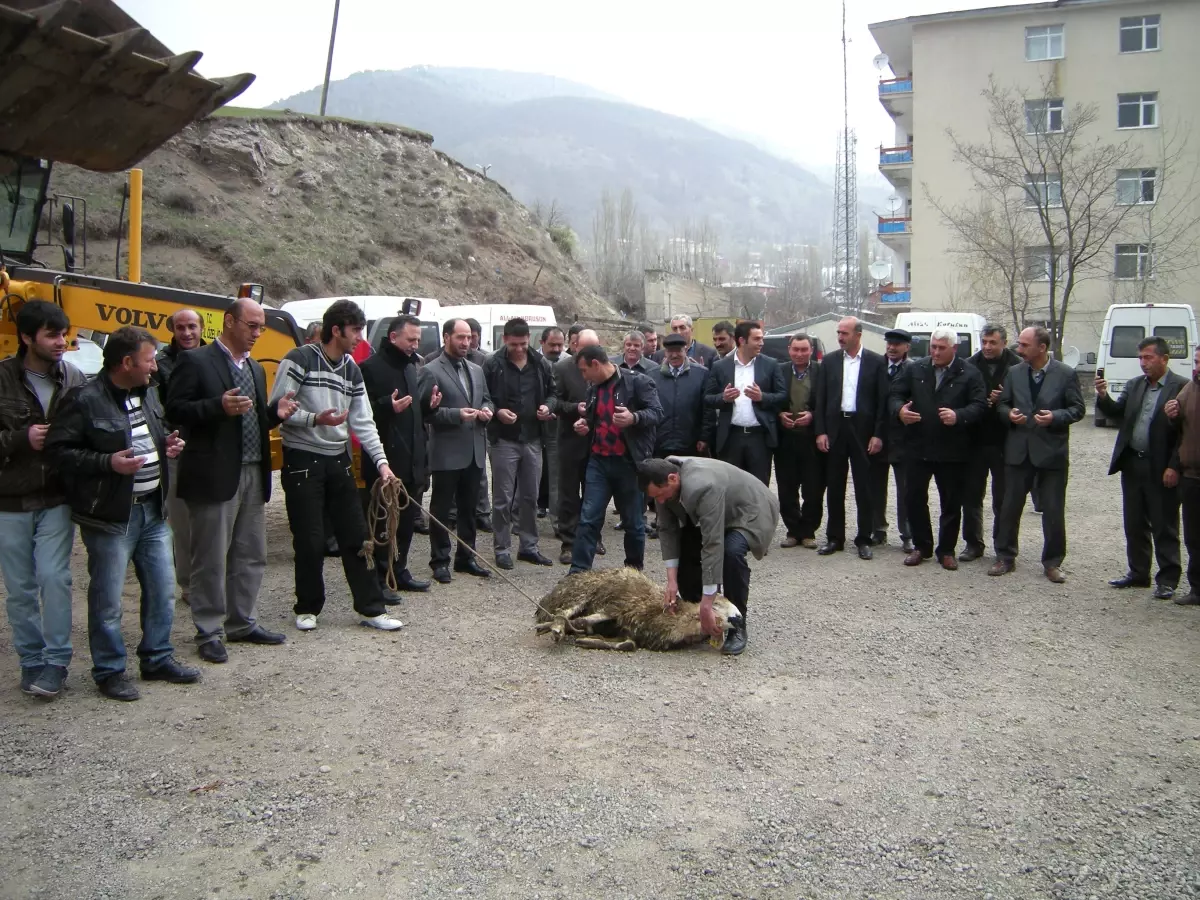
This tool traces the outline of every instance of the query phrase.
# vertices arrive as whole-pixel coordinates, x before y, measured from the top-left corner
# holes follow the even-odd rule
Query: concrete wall
[[[644,274],[644,282],[646,309],[646,320],[656,325],[666,325],[673,315],[685,314],[695,318],[712,316],[725,318],[731,315],[731,301],[728,292],[723,289],[680,277],[661,270],[647,270]]]

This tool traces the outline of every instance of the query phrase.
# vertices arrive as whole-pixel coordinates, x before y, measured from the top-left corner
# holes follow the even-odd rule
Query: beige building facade
[[[1089,196],[1121,219],[1121,226],[1089,261],[1074,267],[1077,282],[1065,318],[1064,348],[1076,347],[1084,360],[1097,350],[1106,310],[1112,302],[1195,303],[1200,299],[1200,87],[1200,3],[1195,0],[1063,0],[930,15],[873,24],[870,29],[887,62],[878,97],[897,125],[893,146],[880,148],[880,170],[894,186],[903,205],[878,221],[879,238],[893,253],[893,305],[896,312],[950,310],[981,313],[1011,326],[1049,320],[1048,255],[1037,222],[1038,210],[1008,198],[1020,236],[1009,240],[1020,252],[1025,321],[1015,323],[998,272],[977,254],[964,253],[962,234],[946,220],[945,210],[996,205],[994,198],[977,186],[971,166],[956,157],[955,144],[986,145],[994,136],[1002,149],[1014,145],[1000,137],[984,94],[991,82],[1023,103],[1027,134],[1061,133],[1073,112],[1093,108],[1096,120],[1078,132],[1076,141],[1126,148]],[[1074,190],[1075,173],[1065,173],[1033,188],[1039,191]]]

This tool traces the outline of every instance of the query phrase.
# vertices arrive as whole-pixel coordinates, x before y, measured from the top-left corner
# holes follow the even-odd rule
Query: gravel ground
[[[76,659],[66,696],[50,705],[20,696],[7,628],[0,643],[9,674],[0,692],[0,895],[7,897],[542,897],[1167,898],[1200,896],[1200,697],[1194,675],[1200,641],[1200,613],[1104,584],[1124,569],[1118,482],[1103,475],[1115,432],[1075,427],[1066,586],[1049,585],[1040,575],[1038,516],[1026,512],[1018,571],[1004,579],[986,578],[986,559],[949,574],[931,565],[906,570],[895,540],[870,562],[777,549],[753,568],[749,650],[734,660],[705,647],[671,654],[582,651],[533,636],[531,605],[503,582],[467,579],[406,602],[404,631],[386,635],[356,626],[339,568],[326,567],[331,604],[314,633],[292,629],[290,543],[280,497],[270,509],[271,560],[261,606],[263,624],[289,632],[284,647],[231,646],[229,664],[205,667],[201,686],[144,685],[142,701],[125,705],[98,697],[88,678],[81,552],[76,554]],[[539,597],[565,572],[518,564],[517,583]],[[196,660],[184,610],[174,629],[182,658]],[[425,573],[427,541],[416,538],[413,570]],[[619,536],[609,531],[604,565],[619,561]],[[650,575],[663,575],[656,544],[650,543]],[[127,642],[136,644],[136,615],[126,615]]]

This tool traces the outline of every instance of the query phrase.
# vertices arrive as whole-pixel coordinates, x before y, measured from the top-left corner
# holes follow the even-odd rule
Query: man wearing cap
[[[886,544],[888,523],[886,517],[888,475],[890,467],[894,477],[898,529],[903,551],[908,554],[913,548],[906,501],[905,427],[896,416],[889,416],[884,442],[884,451],[872,458],[871,479],[874,519],[873,544]],[[912,338],[908,331],[898,328],[887,331],[884,336],[886,345],[887,379],[890,386],[910,363],[909,356]]]

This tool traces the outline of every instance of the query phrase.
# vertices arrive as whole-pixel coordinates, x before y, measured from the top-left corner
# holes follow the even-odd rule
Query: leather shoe
[[[441,584],[447,584],[451,583],[452,579],[449,568],[443,565],[433,569],[433,579]]]
[[[573,554],[572,548],[563,547],[560,553],[559,558],[560,564],[567,565],[571,565]]]
[[[817,549],[819,546],[815,538],[808,538],[800,539],[800,545],[807,549]]]
[[[166,681],[170,683],[183,684],[198,682],[201,678],[200,670],[180,663],[172,656],[163,664],[153,669],[141,669],[141,678],[145,681]]]
[[[521,561],[541,566],[553,566],[553,561],[543,555],[537,550],[532,552],[519,552],[517,558]]]
[[[492,520],[490,515],[484,515],[476,517],[476,526],[478,531],[486,533],[492,533],[493,529]]]
[[[1161,584],[1156,586],[1153,595],[1155,599],[1164,600],[1172,599],[1175,593],[1175,588],[1168,585],[1163,585]]]
[[[984,554],[983,547],[966,547],[957,559],[961,562],[971,562],[981,558]]]
[[[958,568],[958,563],[954,556],[950,554],[944,555],[941,560],[941,564],[944,569],[950,571],[956,571]]]
[[[780,547],[785,549],[800,546],[800,540],[793,536],[789,535],[780,543]]]
[[[1045,577],[1051,582],[1057,584],[1065,583],[1066,579],[1060,568],[1055,566],[1048,566],[1044,568]]]
[[[842,552],[844,549],[844,545],[840,544],[826,543],[817,549],[818,555],[825,556],[831,555],[837,552]]]
[[[597,542],[596,554],[602,556],[606,555],[607,551],[606,547],[602,538]]]
[[[871,560],[873,557],[873,552],[869,544],[862,544],[858,546],[858,555],[861,560]]]
[[[427,592],[431,586],[429,581],[416,579],[410,573],[406,571],[397,578],[397,587],[400,591],[417,592]]]
[[[216,637],[200,644],[198,648],[198,655],[204,661],[216,664],[224,663],[228,661],[228,653],[222,641]]]
[[[914,549],[913,551],[906,555],[903,561],[904,565],[912,567],[919,566],[924,560],[924,558],[920,551]]]
[[[404,601],[403,595],[385,586],[381,590],[384,604],[391,606],[398,605]]]
[[[511,570],[515,567],[510,553],[501,552],[495,555],[495,560],[496,564],[500,569],[507,570]],[[456,571],[460,571],[458,565],[455,566]]]
[[[1175,597],[1173,601],[1176,605],[1184,606],[1195,605],[1200,605],[1200,596],[1193,591],[1191,591],[1186,595],[1179,597]]]
[[[1015,562],[1012,560],[1000,559],[998,558],[988,570],[988,576],[1001,576],[1012,572],[1015,568]]]
[[[230,636],[226,639],[232,643],[243,642],[266,645],[275,645],[285,643],[286,639],[284,634],[266,630],[260,625],[256,625],[249,633],[235,637]]]
[[[489,570],[482,566],[473,558],[460,562],[455,562],[453,568],[455,572],[462,572],[476,577],[485,578],[489,578],[491,574]]]
[[[414,532],[423,535],[429,535],[430,530],[428,521],[423,518],[418,518],[417,522],[414,525]]]
[[[721,651],[723,655],[740,655],[745,649],[748,639],[745,616],[736,619],[722,646]]]
[[[871,544],[877,546],[882,546],[887,544],[887,536],[886,532],[875,532],[872,537]]]
[[[1120,589],[1135,587],[1142,588],[1147,588],[1151,586],[1149,578],[1143,579],[1136,578],[1130,574],[1113,579],[1108,582],[1110,586]]]

